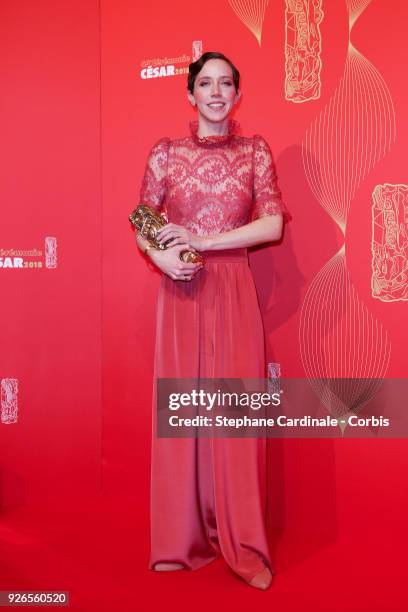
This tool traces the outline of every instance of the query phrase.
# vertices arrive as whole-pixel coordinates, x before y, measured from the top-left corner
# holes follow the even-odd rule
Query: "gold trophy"
[[[141,204],[135,208],[133,212],[129,215],[129,219],[135,228],[143,238],[147,239],[152,246],[158,249],[163,250],[167,248],[168,241],[162,244],[156,240],[156,235],[159,230],[167,224],[167,222],[164,217],[148,206]],[[204,261],[202,256],[197,252],[187,250],[180,252],[180,259],[186,263],[203,263]]]

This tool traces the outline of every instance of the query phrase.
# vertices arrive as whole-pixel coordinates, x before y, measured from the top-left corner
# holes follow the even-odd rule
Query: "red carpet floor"
[[[377,529],[373,531],[373,516],[367,522],[357,519],[352,533],[330,536],[274,531],[270,534],[275,560],[276,574],[273,585],[267,592],[261,592],[248,586],[233,574],[221,558],[196,572],[183,571],[162,573],[147,570],[148,550],[148,516],[141,515],[140,504],[136,498],[101,498],[64,504],[64,509],[50,511],[42,508],[3,510],[0,525],[0,590],[64,590],[70,592],[70,609],[85,612],[170,610],[184,611],[199,610],[221,610],[228,606],[235,610],[265,610],[290,612],[294,610],[311,611],[404,611],[408,609],[406,546],[406,526],[396,522],[383,522],[381,516],[377,517]]]

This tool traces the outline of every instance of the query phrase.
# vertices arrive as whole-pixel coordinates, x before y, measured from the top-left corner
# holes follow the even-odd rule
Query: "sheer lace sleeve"
[[[284,221],[289,221],[291,217],[282,199],[281,193],[277,181],[275,166],[271,150],[265,139],[259,135],[253,136],[253,163],[254,173],[253,196],[253,205],[251,222],[264,216],[282,214]]]
[[[168,157],[170,138],[162,138],[153,146],[148,156],[144,175],[141,186],[139,203],[149,206],[160,213],[165,198],[166,190],[166,184],[168,161]]]

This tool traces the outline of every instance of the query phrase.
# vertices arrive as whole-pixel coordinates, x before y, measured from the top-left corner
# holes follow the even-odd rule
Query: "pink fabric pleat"
[[[154,385],[151,490],[151,546],[150,569],[158,562],[177,562],[192,570],[199,568],[222,554],[233,571],[248,581],[267,565],[272,570],[265,529],[266,477],[266,440],[262,438],[158,438],[156,427],[156,385]],[[205,266],[192,281],[174,281],[163,275],[159,291],[155,361],[155,378],[213,378],[225,377],[260,378],[265,376],[264,342],[263,327],[256,292],[245,249],[204,252]]]

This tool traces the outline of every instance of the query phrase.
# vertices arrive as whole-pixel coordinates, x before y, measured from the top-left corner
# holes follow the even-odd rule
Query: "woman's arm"
[[[221,249],[249,247],[267,242],[279,240],[282,233],[283,219],[282,215],[265,216],[238,228],[212,236],[202,238],[204,246],[203,250],[217,250]]]
[[[210,236],[197,236],[185,228],[172,223],[169,223],[158,232],[157,237],[161,243],[166,241],[172,239],[172,246],[184,243],[188,243],[198,251],[209,250],[216,250],[249,247],[271,241],[279,240],[282,234],[283,218],[282,214],[276,214],[272,215],[266,215],[247,224],[229,231]]]
[[[177,246],[171,247],[165,250],[160,250],[152,247],[146,250],[150,243],[136,232],[136,243],[139,248],[159,269],[173,280],[180,280],[187,281],[191,280],[202,267],[202,263],[185,263],[180,258],[180,252],[186,250],[191,250],[191,246],[187,244],[181,244]]]
[[[162,138],[154,145],[149,154],[141,187],[139,201],[159,212],[165,199],[166,187],[166,179],[170,139]],[[136,243],[140,250],[164,273],[174,280],[182,280],[187,281],[192,279],[197,272],[201,269],[202,265],[198,263],[193,264],[183,262],[180,258],[180,252],[192,248],[187,244],[181,243],[176,246],[163,250],[152,248],[147,249],[149,242],[136,231],[135,234]]]
[[[282,234],[283,221],[288,220],[290,216],[281,198],[281,192],[278,186],[274,161],[270,147],[262,136],[256,135],[253,138],[253,158],[252,162],[254,170],[253,187],[253,207],[247,224],[229,231],[210,236],[197,236],[181,226],[171,223],[167,225],[158,232],[158,238],[163,242],[171,240],[171,245],[176,245],[182,242],[188,243],[199,251],[206,250],[216,250],[249,247],[267,242],[279,240]]]

